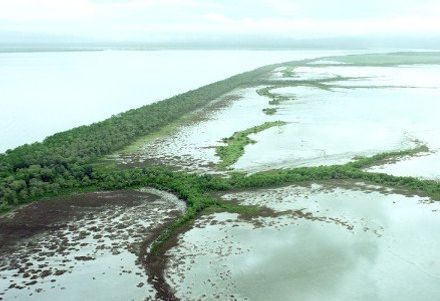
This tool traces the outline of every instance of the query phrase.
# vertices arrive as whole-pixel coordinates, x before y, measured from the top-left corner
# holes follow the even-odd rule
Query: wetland
[[[22,146],[0,155],[0,242],[0,300],[76,300],[87,297],[99,300],[433,300],[440,298],[440,262],[438,258],[440,215],[439,133],[440,85],[440,54],[432,52],[400,53],[336,55],[307,58],[264,66],[118,115],[104,121],[53,135],[41,142]]]

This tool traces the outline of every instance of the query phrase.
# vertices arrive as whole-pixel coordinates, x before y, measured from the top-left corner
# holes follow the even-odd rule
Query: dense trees
[[[60,189],[83,187],[89,185],[94,173],[91,163],[97,158],[111,153],[131,143],[136,139],[159,129],[180,117],[205,105],[216,98],[242,85],[249,85],[274,67],[267,66],[252,71],[237,75],[221,81],[140,108],[131,110],[108,119],[88,126],[83,126],[48,137],[41,143],[36,143],[29,145],[24,145],[0,155],[0,208],[29,200],[48,193],[56,193]]]
[[[191,210],[200,210],[211,203],[204,193],[209,191],[234,188],[263,187],[270,185],[315,180],[347,178],[359,179],[380,184],[422,191],[436,198],[440,198],[440,187],[438,182],[420,180],[413,178],[395,177],[383,174],[363,172],[362,168],[404,155],[411,155],[419,151],[427,151],[423,147],[409,151],[381,154],[368,158],[361,158],[353,163],[337,166],[328,166],[271,171],[247,176],[241,174],[232,175],[230,179],[208,176],[204,177],[178,173],[155,169],[139,170],[95,169],[93,163],[99,158],[125,147],[140,137],[158,130],[186,114],[204,106],[214,99],[240,86],[261,85],[266,74],[280,65],[271,65],[241,74],[170,98],[162,101],[123,113],[92,125],[80,127],[48,137],[41,143],[24,145],[0,155],[0,211],[14,205],[40,198],[45,195],[55,195],[61,192],[102,189],[117,189],[142,185],[154,185],[160,188],[174,191],[191,204]],[[249,142],[247,131],[239,133],[227,140],[228,147],[218,149],[226,167],[233,163],[241,153],[244,145]],[[285,99],[270,91],[275,87],[272,80],[270,86],[259,90],[259,94],[270,98],[273,105]],[[283,85],[289,85],[288,81],[283,81]],[[251,128],[251,132],[261,129]]]

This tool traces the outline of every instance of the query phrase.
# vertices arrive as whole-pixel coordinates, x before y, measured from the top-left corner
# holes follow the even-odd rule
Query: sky
[[[431,36],[440,35],[440,0],[312,0],[224,0],[220,1],[206,0],[0,0],[0,35],[12,37],[19,34],[63,36],[104,41],[137,41],[162,42],[177,40],[224,37],[256,36],[298,38],[296,39],[340,37],[370,35],[421,36]]]

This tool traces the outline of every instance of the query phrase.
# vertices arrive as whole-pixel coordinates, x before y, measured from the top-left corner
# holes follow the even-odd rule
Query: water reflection
[[[280,188],[228,194],[223,198],[238,200],[247,204],[261,203],[278,211],[291,210],[302,210],[309,213],[304,215],[287,214],[280,217],[259,218],[255,220],[242,220],[235,214],[212,214],[197,222],[194,228],[180,237],[179,245],[169,252],[171,259],[167,271],[168,280],[177,290],[178,295],[186,300],[193,299],[211,300],[217,297],[228,300],[433,300],[440,298],[440,264],[434,251],[440,249],[440,233],[431,230],[440,227],[440,205],[421,197],[396,194],[378,187],[367,187],[356,183],[357,189],[338,188],[319,185],[308,187],[289,186]],[[310,216],[321,217],[326,219],[315,219]]]

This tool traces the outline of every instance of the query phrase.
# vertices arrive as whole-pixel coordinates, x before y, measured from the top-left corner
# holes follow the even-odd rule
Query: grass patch
[[[280,87],[278,86],[271,86],[263,88],[257,90],[257,94],[261,96],[264,96],[270,98],[269,104],[272,105],[278,105],[282,102],[285,101],[290,100],[290,98],[286,96],[274,93],[271,92],[271,90]]]
[[[220,159],[221,160],[217,167],[223,170],[226,169],[231,165],[235,163],[244,153],[244,149],[246,145],[251,144],[256,142],[248,137],[251,134],[255,134],[259,132],[263,131],[272,127],[285,125],[287,122],[279,121],[275,121],[273,122],[267,122],[261,125],[250,128],[239,132],[235,132],[232,136],[228,138],[224,138],[223,141],[228,145],[224,146],[220,146],[216,147],[216,152]]]
[[[262,110],[265,114],[270,115],[272,115],[276,114],[277,110],[276,108],[266,108]]]
[[[412,156],[425,152],[430,152],[429,148],[425,145],[421,145],[417,147],[412,149],[398,151],[381,153],[370,157],[357,157],[355,161],[347,165],[357,168],[367,168],[372,166],[381,165],[387,163],[392,163],[403,157]]]

